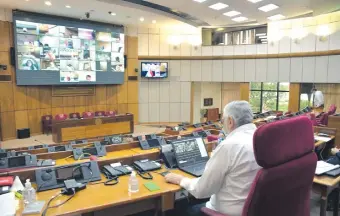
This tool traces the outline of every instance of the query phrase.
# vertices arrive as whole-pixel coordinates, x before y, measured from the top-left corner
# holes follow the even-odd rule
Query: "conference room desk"
[[[64,141],[68,141],[82,139],[86,139],[96,137],[101,137],[108,136],[116,134],[124,134],[133,133],[134,129],[134,123],[132,114],[125,115],[119,115],[112,117],[98,117],[86,119],[78,119],[56,120],[52,120],[52,138],[55,143],[59,143]]]
[[[177,185],[166,183],[165,178],[158,173],[166,170],[164,169],[152,172],[153,178],[152,180],[146,180],[138,176],[139,184],[139,192],[131,194],[128,191],[128,186],[129,176],[125,176],[119,177],[119,184],[112,186],[105,186],[103,183],[95,182],[90,183],[85,190],[77,192],[73,199],[72,199],[65,204],[57,208],[52,208],[47,211],[47,216],[58,215],[80,215],[78,214],[99,216],[112,215],[118,216],[123,215],[128,215],[148,210],[154,209],[155,213],[164,212],[174,208],[175,197],[175,193],[182,189]],[[37,193],[37,200],[43,200],[47,202],[50,198],[60,192],[60,189],[46,191]],[[159,186],[160,190],[150,192],[143,184],[147,182],[153,182]],[[62,202],[68,198],[68,196],[61,196],[51,203],[52,206]],[[191,176],[178,170],[172,170],[172,172],[184,175],[190,178]],[[16,215],[21,215],[22,211],[22,207],[21,205]],[[102,182],[106,181],[106,179],[102,174]],[[32,216],[37,216],[41,214],[32,214]]]
[[[329,194],[333,191],[334,191],[333,209],[333,216],[338,216],[339,200],[339,192],[340,176],[333,178],[334,177],[324,176],[315,176],[313,182],[313,191],[317,192],[321,194],[321,197],[320,216],[326,216],[327,202],[327,198]]]

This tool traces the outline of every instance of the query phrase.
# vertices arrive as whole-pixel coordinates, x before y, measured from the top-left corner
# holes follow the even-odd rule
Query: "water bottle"
[[[25,185],[24,191],[23,192],[23,196],[24,204],[26,205],[32,203],[34,203],[36,200],[36,192],[34,188],[33,188],[31,184],[30,179],[27,179]]]
[[[138,179],[136,175],[136,172],[134,171],[132,171],[131,174],[129,181],[129,186],[128,191],[131,193],[135,193],[139,191],[139,184]]]

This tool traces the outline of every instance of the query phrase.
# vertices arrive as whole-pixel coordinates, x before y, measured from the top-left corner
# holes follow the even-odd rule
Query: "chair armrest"
[[[316,125],[319,127],[326,127],[326,125],[320,124]]]
[[[202,211],[205,215],[210,216],[228,216],[228,215],[220,213],[211,209],[204,207],[202,208],[201,209],[201,213]]]

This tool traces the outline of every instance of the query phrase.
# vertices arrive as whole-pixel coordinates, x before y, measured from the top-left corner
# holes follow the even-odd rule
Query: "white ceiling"
[[[92,10],[95,10],[91,14],[90,20],[125,25],[136,25],[146,27],[158,27],[163,25],[170,26],[186,26],[186,24],[171,18],[156,13],[150,12],[136,8],[129,7],[112,4],[103,2],[99,2],[95,0],[48,0],[52,3],[51,7],[44,4],[45,0],[0,0],[0,8],[6,8],[17,9],[34,12],[77,18],[84,17],[85,12]],[[107,13],[110,11],[116,13],[116,16],[112,16]],[[144,22],[139,22],[140,16],[145,18]],[[152,20],[157,20],[156,24],[152,24]],[[71,5],[70,9],[66,8],[65,5]]]
[[[340,9],[339,0],[263,0],[255,4],[245,0],[207,0],[203,3],[199,3],[192,0],[147,0],[150,2],[162,5],[188,14],[208,23],[212,26],[234,26],[254,24],[258,23],[262,24],[267,22],[267,17],[280,13],[288,18],[296,17],[313,12],[313,16],[334,11]],[[91,15],[91,20],[126,25],[130,25],[146,27],[167,27],[186,28],[188,26],[174,17],[159,11],[133,4],[124,2],[121,0],[51,0],[53,6],[46,6],[44,3],[45,0],[0,0],[0,8],[6,8],[17,9],[48,14],[77,18],[83,17],[86,11],[95,10]],[[230,17],[225,16],[222,14],[232,10],[241,11],[241,15],[249,18],[249,23],[239,23],[232,21]],[[258,10],[257,8],[269,3],[274,3],[281,8],[266,13]],[[209,6],[218,2],[222,2],[229,5],[229,7],[218,11],[209,8]],[[112,16],[107,13],[110,11],[116,13],[116,16]],[[140,22],[139,17],[144,17],[146,21]],[[72,8],[68,9],[64,7],[69,4]],[[157,24],[152,24],[152,20],[156,20]]]
[[[232,21],[231,18],[222,14],[232,10],[240,11],[242,14],[238,16],[244,16],[248,18],[250,22],[267,23],[267,17],[278,14],[282,14],[288,18],[299,16],[309,13],[314,12],[314,15],[331,12],[340,9],[339,0],[263,0],[257,3],[252,3],[246,0],[207,0],[203,3],[199,3],[192,0],[147,0],[147,1],[169,7],[189,14],[208,23],[213,26],[240,25],[240,23]],[[280,8],[274,10],[266,13],[257,9],[260,7],[268,4],[273,3],[280,7]],[[229,5],[229,7],[218,11],[211,9],[209,6],[219,2]]]

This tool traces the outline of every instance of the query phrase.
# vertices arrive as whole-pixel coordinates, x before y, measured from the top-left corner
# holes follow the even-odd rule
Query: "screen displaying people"
[[[79,28],[31,22],[16,20],[16,39],[17,69],[24,71],[52,71],[60,73],[60,82],[96,82],[96,72],[124,72],[124,34],[115,32],[102,32],[91,29]]]
[[[143,62],[142,65],[142,70],[141,75],[142,77],[151,78],[164,78],[168,76],[168,63],[154,62]]]

